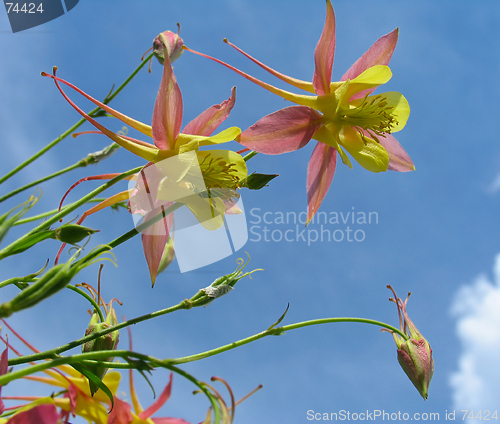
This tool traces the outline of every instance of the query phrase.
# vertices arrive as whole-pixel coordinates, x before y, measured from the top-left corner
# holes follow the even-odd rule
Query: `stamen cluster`
[[[366,144],[365,131],[370,137],[379,142],[378,137],[384,137],[392,131],[398,124],[396,117],[393,113],[394,106],[388,106],[387,98],[381,94],[368,98],[368,92],[359,106],[352,107],[352,103],[349,109],[341,111],[340,118],[344,123],[349,125],[357,130]]]

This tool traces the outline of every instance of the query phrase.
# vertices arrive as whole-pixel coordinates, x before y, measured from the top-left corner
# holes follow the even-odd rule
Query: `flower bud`
[[[391,332],[398,348],[397,354],[399,363],[422,397],[426,400],[428,396],[428,389],[433,375],[434,367],[434,361],[432,357],[432,350],[429,344],[426,340],[419,332],[416,327],[409,318],[406,310],[406,306],[410,293],[404,303],[401,298],[397,298],[396,293],[389,285],[388,288],[394,293],[394,299],[389,299],[397,304],[401,331],[407,336],[407,340],[391,330]]]
[[[103,351],[110,350],[116,350],[119,339],[119,332],[117,329],[116,331],[109,333],[87,342],[82,345],[82,353]],[[99,314],[95,310],[88,327],[85,332],[85,336],[91,335],[114,326],[118,323],[115,311],[112,306],[113,299],[109,306],[109,310],[107,314],[105,322],[100,322]],[[94,366],[87,366],[88,369],[100,379],[102,380],[109,369],[98,365]],[[95,383],[89,380],[89,387],[92,397],[99,388]],[[109,357],[101,360],[105,362],[112,362],[115,357]]]
[[[29,308],[39,303],[50,296],[66,287],[80,268],[76,267],[71,267],[71,261],[67,262],[69,263],[56,265],[47,271],[32,284],[20,291],[11,301],[0,304],[0,318],[6,318],[18,311]]]
[[[92,234],[97,232],[100,230],[94,230],[90,228],[75,224],[65,224],[55,230],[54,238],[64,243],[75,244],[81,241]]]
[[[191,307],[206,306],[216,299],[224,295],[233,290],[235,284],[241,279],[252,274],[252,273],[263,269],[256,269],[252,271],[244,273],[241,271],[249,264],[250,256],[245,264],[243,259],[239,258],[237,261],[238,265],[237,269],[232,273],[218,278],[209,286],[201,290],[195,295],[191,299],[187,300]]]
[[[176,34],[170,31],[165,31],[156,37],[153,42],[153,53],[160,63],[163,65],[164,61],[164,49],[166,48],[169,59],[171,63],[175,61],[183,52],[183,41],[179,34]]]

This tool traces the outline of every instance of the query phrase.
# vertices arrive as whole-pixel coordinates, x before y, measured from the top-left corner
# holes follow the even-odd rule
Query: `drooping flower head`
[[[279,154],[294,151],[305,146],[313,137],[318,142],[309,161],[307,183],[308,209],[308,222],[313,218],[329,189],[336,167],[337,152],[345,164],[352,168],[347,152],[362,166],[371,172],[382,172],[387,170],[404,171],[415,170],[411,159],[392,135],[404,127],[409,115],[408,101],[399,93],[393,92],[372,95],[374,89],[390,80],[392,74],[387,66],[396,45],[398,34],[396,30],[379,39],[344,75],[339,82],[331,82],[335,45],[335,18],[331,2],[327,0],[327,15],[323,31],[315,51],[315,70],[312,82],[303,81],[282,74],[255,59],[232,44],[224,40],[254,62],[284,82],[314,95],[298,95],[275,87],[259,80],[221,61],[186,48],[185,49],[220,63],[269,91],[298,105],[285,108],[264,117],[237,137],[237,141],[248,148],[266,154]]]
[[[432,349],[426,339],[422,336],[408,316],[406,306],[410,293],[404,302],[398,297],[390,285],[387,286],[395,296],[389,300],[397,304],[401,331],[408,336],[408,341],[398,334],[392,331],[391,332],[398,348],[398,362],[421,395],[426,400],[428,396],[428,391],[434,370],[434,361],[432,355]]]

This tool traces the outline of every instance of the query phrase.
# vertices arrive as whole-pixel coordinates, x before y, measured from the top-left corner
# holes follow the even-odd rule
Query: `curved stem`
[[[156,367],[160,367],[168,369],[182,376],[190,381],[198,387],[209,399],[215,414],[216,422],[219,422],[220,412],[216,401],[213,395],[205,386],[205,385],[186,372],[167,362],[150,356],[131,351],[122,350],[110,351],[88,352],[66,357],[56,357],[55,355],[51,361],[46,361],[26,367],[20,370],[14,371],[0,376],[0,386],[4,386],[9,382],[32,374],[65,364],[86,363],[94,364],[96,360],[109,358],[109,356],[120,357],[126,360],[132,358],[147,362]],[[106,365],[113,368],[127,368],[125,369],[136,368],[128,364],[122,364],[103,362],[99,361],[99,365]]]
[[[382,327],[399,334],[407,341],[409,337],[396,328],[390,325],[379,321],[362,318],[339,317],[337,318],[328,318],[311,320],[269,329],[257,334],[223,346],[197,354],[179,358],[161,360],[162,363],[173,365],[191,362],[213,356],[249,343],[270,335],[278,335],[290,330],[296,329],[313,325],[344,322],[354,322],[374,325]],[[58,354],[101,336],[128,326],[169,313],[182,309],[189,309],[190,307],[186,300],[174,306],[129,320],[64,345],[47,351],[8,360],[9,366],[45,359],[57,357]],[[106,351],[108,356],[117,356],[114,351]],[[0,385],[2,384],[0,376]],[[103,354],[103,358],[107,357]]]
[[[353,322],[369,324],[379,326],[395,332],[402,336],[406,341],[409,337],[398,329],[392,326],[379,321],[362,318],[340,317],[338,318],[329,318],[306,321],[279,327],[272,328],[257,334],[223,346],[197,354],[169,360],[171,364],[179,364],[191,362],[209,357],[238,347],[270,335],[279,335],[287,331],[313,325],[344,322]]]
[[[100,322],[104,322],[105,320],[100,307],[99,306],[93,298],[85,292],[72,285],[69,285],[65,287],[79,294],[89,301],[92,305],[94,309],[98,314],[100,318]]]
[[[87,120],[83,118],[66,131],[24,162],[5,175],[0,180],[0,185],[24,168],[33,162],[52,148],[83,124]],[[131,74],[113,93],[106,97],[103,103],[107,104],[117,96],[146,63],[152,58],[153,54],[151,52]],[[101,110],[98,106],[87,114],[91,116],[96,114]]]

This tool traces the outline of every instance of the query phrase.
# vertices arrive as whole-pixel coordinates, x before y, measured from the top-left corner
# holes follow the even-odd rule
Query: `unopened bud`
[[[81,241],[92,234],[97,232],[100,230],[94,230],[90,228],[75,224],[65,224],[55,230],[54,238],[64,243],[75,244]]]
[[[119,339],[119,330],[114,331],[87,342],[82,345],[82,353],[103,351],[116,350]],[[85,332],[85,336],[87,336],[107,329],[117,324],[118,323],[115,311],[112,306],[112,300],[109,306],[109,310],[105,322],[100,322],[99,314],[95,310],[88,327]],[[103,379],[108,369],[108,368],[96,365],[97,366],[87,366],[87,368],[101,380]],[[89,380],[89,387],[92,397],[99,388],[95,383]],[[112,362],[115,357],[109,357],[101,360],[105,362]]]
[[[56,265],[47,271],[32,284],[22,290],[11,301],[0,304],[0,318],[7,318],[13,313],[33,306],[66,287],[80,268],[75,266],[71,268],[71,261],[65,264]]]
[[[163,66],[165,54],[165,48],[166,48],[169,59],[171,63],[175,61],[183,52],[183,41],[179,34],[174,33],[170,31],[165,31],[156,37],[153,42],[153,54]]]
[[[233,290],[235,284],[241,279],[252,274],[252,273],[263,269],[258,269],[244,273],[241,271],[249,264],[250,256],[246,264],[242,258],[237,260],[238,266],[236,270],[232,273],[218,278],[209,286],[203,289],[199,290],[199,292],[188,301],[191,307],[206,306],[214,300],[224,295]]]
[[[394,299],[389,299],[397,304],[401,330],[408,338],[406,339],[392,331],[391,332],[398,348],[397,353],[399,363],[407,375],[424,399],[427,400],[429,387],[434,371],[434,362],[430,345],[427,341],[419,332],[413,323],[409,318],[406,310],[406,306],[410,293],[404,302],[398,297],[392,287],[388,286],[394,295]]]

